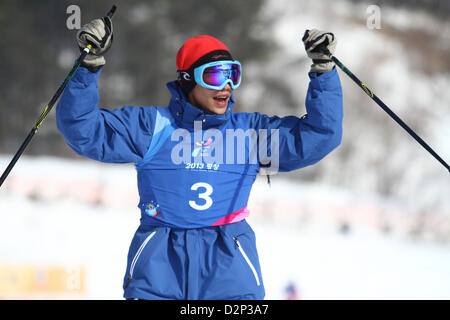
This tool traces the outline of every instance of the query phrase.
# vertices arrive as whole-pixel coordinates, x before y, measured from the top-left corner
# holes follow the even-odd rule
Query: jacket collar
[[[172,81],[166,84],[172,96],[169,104],[169,108],[176,122],[180,127],[188,129],[190,128],[194,128],[194,121],[202,121],[202,129],[207,129],[217,127],[219,127],[227,122],[231,115],[234,102],[233,93],[231,96],[225,113],[221,115],[213,114],[209,114],[189,103],[185,95],[176,81]]]

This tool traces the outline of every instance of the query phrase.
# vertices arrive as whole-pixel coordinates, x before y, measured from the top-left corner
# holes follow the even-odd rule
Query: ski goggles
[[[236,61],[216,61],[209,63],[205,64],[194,69],[194,76],[196,83],[208,89],[222,90],[228,82],[233,90],[239,87],[241,80],[242,70],[240,62]]]

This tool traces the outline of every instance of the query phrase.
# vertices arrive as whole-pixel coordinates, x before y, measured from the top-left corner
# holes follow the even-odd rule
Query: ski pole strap
[[[395,121],[406,131],[424,148],[437,160],[450,172],[450,167],[430,146],[421,138],[398,116],[379,98],[360,80],[339,60],[332,54],[326,49],[325,49],[324,53],[329,56],[332,61],[343,71],[371,98]]]

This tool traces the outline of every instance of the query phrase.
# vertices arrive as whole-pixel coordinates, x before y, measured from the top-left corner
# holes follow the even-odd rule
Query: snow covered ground
[[[292,182],[276,175],[269,188],[264,177],[257,178],[249,207],[252,212],[249,221],[256,233],[267,299],[283,299],[287,297],[286,287],[291,284],[295,286],[298,298],[309,299],[450,299],[450,244],[423,239],[415,240],[403,232],[382,233],[375,217],[360,220],[357,215],[372,215],[370,208],[386,206],[383,199],[353,194],[349,191],[338,190],[328,186],[306,185]],[[90,161],[67,160],[45,157],[34,158],[23,157],[0,190],[0,298],[53,298],[122,299],[122,283],[128,247],[139,220],[135,194],[135,173],[133,167],[101,164]],[[22,288],[6,291],[4,282],[8,280],[2,272],[8,266],[16,271],[26,266],[36,269],[47,269],[57,266],[69,269],[66,281],[69,288],[75,281],[69,277],[82,275],[83,286],[70,290],[45,288],[40,290]],[[347,207],[347,217],[337,212],[337,203],[350,203],[352,199],[361,203],[355,207],[360,213],[352,214],[352,207]],[[262,210],[268,203],[263,199],[271,199],[270,203],[275,206],[281,205],[280,210]],[[10,157],[0,157],[0,168],[5,167]],[[99,190],[107,189],[114,197],[109,197]],[[319,198],[323,206],[316,206]],[[343,221],[347,222],[348,228],[344,228]],[[16,277],[25,276],[19,272]]]
[[[450,186],[447,172],[412,140],[344,75],[340,72],[344,93],[344,136],[341,146],[316,166],[301,171],[307,174],[315,173],[315,183],[304,183],[287,180],[287,175],[275,175],[269,188],[264,177],[257,178],[249,204],[251,215],[249,221],[256,233],[267,299],[285,299],[288,285],[297,289],[297,297],[305,299],[450,299]],[[0,191],[0,298],[53,298],[122,299],[121,289],[128,247],[139,220],[136,175],[133,166],[100,164],[92,161],[23,156]],[[367,5],[332,0],[312,1],[269,0],[263,14],[275,20],[273,29],[255,29],[261,36],[274,38],[279,46],[264,65],[265,74],[273,81],[286,84],[298,106],[284,106],[280,101],[264,94],[267,88],[260,65],[247,64],[246,83],[238,97],[251,111],[282,115],[305,113],[303,102],[308,82],[307,73],[310,63],[305,54],[300,40],[305,28],[316,28],[333,31],[338,39],[336,55],[446,160],[450,159],[450,119],[448,111],[450,92],[442,89],[450,86],[449,70],[424,71],[434,62],[426,59],[431,43],[442,43],[439,53],[445,52],[450,34],[450,23],[436,21],[428,15],[381,7],[381,29],[367,30]],[[420,31],[433,42],[417,44],[417,38],[410,37]],[[0,156],[0,171],[5,168],[12,155]]]

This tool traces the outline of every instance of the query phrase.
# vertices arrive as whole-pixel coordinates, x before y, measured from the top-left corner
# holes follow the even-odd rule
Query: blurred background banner
[[[260,112],[269,115],[304,115],[310,62],[300,41],[305,30],[315,28],[333,32],[338,40],[336,56],[449,163],[450,155],[450,2],[445,0],[387,1],[325,0],[313,1],[274,0],[221,1],[162,1],[23,1],[0,1],[0,171],[3,171],[79,54],[75,39],[77,29],[94,18],[101,17],[114,3],[119,7],[114,17],[114,42],[106,57],[106,65],[99,80],[100,106],[112,109],[128,105],[167,105],[170,98],[166,83],[176,78],[175,58],[178,48],[190,37],[206,33],[221,39],[243,66],[243,83],[236,93],[235,112]],[[294,172],[272,175],[270,188],[263,176],[258,178],[251,196],[249,221],[256,232],[267,296],[271,299],[450,299],[450,182],[448,172],[393,121],[339,69],[344,93],[344,133],[342,144],[318,164]],[[121,299],[121,288],[129,242],[139,222],[136,176],[132,165],[106,165],[82,159],[69,149],[56,127],[53,110],[0,190],[0,298],[54,298]],[[76,289],[66,287],[71,268],[79,271]]]
[[[34,299],[41,299],[45,298],[50,299],[60,298],[69,299],[74,299],[83,297],[84,289],[84,272],[82,268],[78,267],[23,265],[0,265],[0,298],[7,299],[21,299],[25,298]]]

